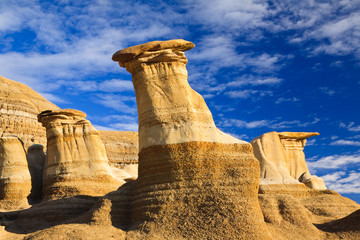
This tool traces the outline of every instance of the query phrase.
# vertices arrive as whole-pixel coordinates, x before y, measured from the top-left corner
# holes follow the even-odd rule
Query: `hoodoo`
[[[202,239],[210,238],[215,239],[267,239],[268,237],[257,197],[260,170],[258,161],[254,158],[251,145],[222,132],[215,126],[211,113],[202,97],[191,88],[187,80],[186,59],[184,52],[194,47],[193,43],[183,40],[154,41],[122,50],[113,54],[113,60],[119,62],[120,66],[125,67],[132,76],[137,102],[139,122],[139,174],[134,197],[132,213],[132,230],[138,230],[147,236],[132,236],[137,239],[143,237]]]
[[[116,189],[125,182],[117,178],[112,174],[104,146],[100,138],[99,133],[92,125],[89,121],[85,119],[86,114],[80,111],[67,109],[56,111],[44,111],[38,115],[38,119],[46,129],[47,139],[47,156],[44,171],[44,179],[43,194],[44,199],[54,199],[78,195],[101,196]]]
[[[310,137],[319,135],[319,133],[313,132],[269,132],[258,137],[251,141],[254,151],[255,156],[259,160],[261,168],[260,180],[260,184],[298,184],[302,182],[310,188],[317,189],[326,189],[324,182],[322,179],[314,175],[310,175],[305,159],[305,156],[303,150],[306,143],[306,139]]]
[[[29,206],[27,197],[29,196],[31,189],[31,179],[26,158],[26,154],[23,146],[20,140],[16,137],[0,137],[0,209],[10,210],[24,208]]]

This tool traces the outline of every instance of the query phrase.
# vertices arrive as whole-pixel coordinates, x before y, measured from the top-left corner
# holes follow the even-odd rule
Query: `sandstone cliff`
[[[44,110],[55,110],[59,109],[58,107],[48,101],[29,87],[23,84],[4,78],[0,76],[0,134],[9,135],[16,135],[24,142],[25,150],[31,145],[35,143],[41,144],[46,146],[46,135],[45,130],[37,120],[37,115]]]
[[[128,165],[138,164],[138,133],[129,131],[99,131],[101,139],[105,146],[106,152],[111,165],[120,168],[122,168]]]
[[[16,135],[23,141],[25,149],[34,144],[40,144],[46,147],[46,130],[37,120],[37,115],[41,112],[47,110],[59,110],[59,107],[48,101],[39,94],[24,84],[4,78],[0,76],[0,136]],[[104,143],[111,166],[123,167],[128,164],[137,164],[138,155],[137,157],[138,150],[137,143],[138,141],[136,132],[110,131],[100,131],[101,138]]]

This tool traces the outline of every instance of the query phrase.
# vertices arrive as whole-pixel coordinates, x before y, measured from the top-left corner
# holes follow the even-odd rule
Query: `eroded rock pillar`
[[[100,138],[99,133],[86,118],[86,114],[80,111],[67,109],[56,111],[44,111],[38,115],[38,119],[46,129],[47,139],[47,156],[44,171],[43,198],[47,200],[79,195],[100,196],[116,190],[125,182],[117,178],[112,174],[106,154],[105,148]]]
[[[26,158],[26,154],[23,145],[17,137],[0,137],[0,209],[12,210],[15,209],[25,208],[29,206],[27,197],[29,196],[31,189],[31,179]]]
[[[203,98],[191,88],[187,80],[186,59],[184,52],[194,47],[193,43],[182,40],[169,40],[152,42],[132,47],[119,51],[113,55],[113,60],[117,61],[131,73],[136,95],[139,121],[139,172],[132,210],[133,231],[139,230],[148,237],[199,239],[268,239],[257,197],[259,180],[259,163],[253,156],[251,145],[224,133],[216,128],[211,114]],[[142,238],[134,233],[134,238]]]
[[[261,168],[260,181],[261,184],[298,184],[303,183],[310,188],[317,189],[326,189],[325,185],[322,179],[314,175],[310,175],[305,159],[305,155],[303,151],[307,138],[319,135],[318,133],[310,132],[269,132],[258,137],[251,141],[254,151],[255,156],[259,160]]]

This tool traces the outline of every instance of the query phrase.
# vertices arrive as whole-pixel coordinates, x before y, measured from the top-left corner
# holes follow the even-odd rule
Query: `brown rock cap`
[[[56,118],[57,119],[66,119],[73,118],[80,119],[84,119],[86,118],[86,114],[83,112],[78,110],[68,109],[60,109],[62,110],[55,111],[51,110],[47,110],[40,113],[37,117],[38,117],[38,121],[42,123],[44,127],[45,127],[48,122],[52,119]]]
[[[307,138],[320,135],[318,132],[279,132],[278,134],[280,138],[289,138],[302,139],[307,139]]]
[[[177,51],[186,51],[191,49],[196,46],[192,43],[192,42],[181,39],[173,39],[175,40],[159,41],[154,41],[143,44],[130,47],[120,50],[113,54],[112,59],[114,61],[115,61],[119,62],[120,66],[124,66],[124,62],[125,63],[132,60],[141,54],[147,51],[155,51],[167,49],[171,49]]]

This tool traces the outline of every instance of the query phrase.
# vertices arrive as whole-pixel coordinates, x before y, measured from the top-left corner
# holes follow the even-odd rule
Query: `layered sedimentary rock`
[[[283,132],[279,133],[275,132],[269,132],[258,137],[251,141],[254,151],[255,157],[259,160],[261,169],[260,178],[260,184],[298,184],[301,182],[313,189],[326,189],[324,182],[322,179],[314,175],[310,175],[305,159],[305,156],[303,150],[306,143],[306,139],[310,137],[319,135],[318,133],[294,132]]]
[[[156,41],[132,47],[119,51],[113,55],[113,60],[117,61],[131,73],[136,94],[139,122],[139,174],[134,195],[132,214],[132,226],[133,232],[129,234],[128,238],[175,238],[198,239],[214,238],[243,239],[265,239],[269,237],[264,225],[257,197],[259,176],[259,163],[253,156],[251,145],[224,133],[216,128],[211,114],[203,98],[188,85],[187,76],[185,51],[194,47],[193,43],[182,40],[171,40],[169,41]]]
[[[65,109],[57,111],[45,111],[38,115],[39,121],[46,127],[47,139],[47,157],[44,172],[44,177],[43,194],[45,199],[54,199],[78,195],[101,196],[116,189],[125,182],[115,177],[111,170],[106,154],[105,148],[100,138],[99,133],[86,118],[86,114],[76,110]]]
[[[106,152],[111,165],[119,168],[123,168],[127,165],[138,164],[138,133],[129,131],[99,131],[101,139],[105,146]]]
[[[23,208],[28,206],[28,202],[27,197],[29,196],[31,189],[31,179],[30,174],[28,168],[25,151],[21,142],[17,137],[0,137],[0,209],[8,209],[6,210]]]
[[[45,130],[37,120],[37,116],[41,111],[48,110],[57,110],[59,108],[44,98],[26,85],[4,78],[0,76],[0,137],[4,132],[4,135],[16,135],[24,142],[25,150],[31,145],[35,143],[46,145],[46,134]]]
[[[29,170],[30,172],[32,185],[31,192],[29,199],[31,202],[35,202],[40,201],[42,197],[43,175],[44,168],[45,164],[45,159],[46,157],[44,151],[43,146],[39,144],[35,144],[33,145],[32,145],[28,148],[27,159]]]

